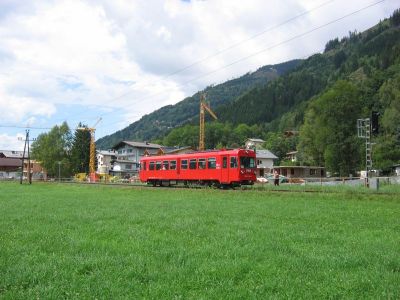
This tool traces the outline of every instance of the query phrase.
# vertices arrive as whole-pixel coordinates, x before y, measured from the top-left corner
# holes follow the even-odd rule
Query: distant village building
[[[20,176],[21,168],[22,163],[23,151],[1,150],[0,151],[0,179],[14,179],[19,177]]]
[[[257,173],[257,177],[264,177],[267,173],[271,173],[273,168],[274,168],[274,160],[278,158],[278,157],[268,150],[258,150],[257,148],[256,153],[256,157]]]
[[[293,151],[286,153],[286,157],[285,158],[290,161],[293,162],[297,162],[298,151]]]
[[[262,145],[266,142],[264,140],[256,138],[248,138],[245,142],[245,148],[248,149],[262,149]]]
[[[277,166],[273,168],[273,169],[277,171],[279,174],[289,178],[319,178],[324,177],[326,176],[325,169],[324,167],[310,166]]]
[[[18,159],[22,159],[23,157],[23,151],[7,150],[0,150],[0,158],[5,158]]]
[[[138,174],[139,170],[140,158],[145,155],[146,150],[148,152],[158,151],[162,146],[160,145],[147,142],[125,141],[121,141],[112,148],[115,152],[115,160],[110,171],[109,171],[111,175],[115,175],[127,178]]]
[[[40,162],[39,162],[35,160],[30,160],[30,164],[29,169],[31,176],[32,179],[35,180],[47,180],[47,171],[41,166]],[[27,178],[28,174],[28,161],[26,160],[24,160],[24,164],[23,173],[24,178]]]
[[[0,179],[17,179],[21,174],[22,161],[23,155],[23,151],[7,150],[0,150]],[[40,163],[34,160],[30,160],[30,173],[33,179],[42,179],[47,180],[47,174],[46,170],[42,167]],[[25,160],[23,170],[23,176],[27,178],[28,172],[28,162],[29,161]],[[24,158],[27,159],[27,157]]]
[[[97,164],[97,172],[100,174],[109,174],[109,173],[112,168],[112,163],[117,159],[116,154],[114,150],[98,150],[97,152],[96,150]]]
[[[13,179],[17,178],[20,171],[21,165],[21,160],[17,160],[10,158],[8,158],[0,157],[0,179]]]

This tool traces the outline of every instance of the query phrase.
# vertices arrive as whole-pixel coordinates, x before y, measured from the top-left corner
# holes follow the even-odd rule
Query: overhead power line
[[[271,46],[263,49],[247,56],[242,57],[242,58],[232,62],[219,68],[204,74],[185,82],[182,84],[187,84],[191,82],[195,81],[201,78],[208,76],[226,68],[260,54],[287,43],[300,38],[318,30],[349,17],[369,8],[377,5],[387,0],[381,0],[357,10],[350,13],[346,15],[319,26],[300,34],[294,36],[288,39]]]
[[[53,128],[45,127],[40,127],[24,126],[7,125],[1,125],[0,123],[0,128],[8,128],[25,129],[32,129],[45,130],[49,130]]]

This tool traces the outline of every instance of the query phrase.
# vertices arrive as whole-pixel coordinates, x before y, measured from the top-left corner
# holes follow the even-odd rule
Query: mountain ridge
[[[212,108],[216,109],[221,106],[232,101],[250,89],[263,86],[296,67],[302,60],[298,59],[294,59],[289,61],[273,65],[262,66],[253,72],[249,72],[237,78],[232,79],[219,84],[206,87],[203,91],[199,91],[189,97],[187,97],[174,105],[168,105],[160,108],[149,114],[144,115],[141,119],[114,133],[101,138],[96,141],[96,145],[98,149],[108,149],[123,140],[153,140],[164,136],[172,129],[183,125],[192,123],[197,119],[199,112],[199,103],[200,93],[205,92],[207,95],[207,99],[211,101]]]

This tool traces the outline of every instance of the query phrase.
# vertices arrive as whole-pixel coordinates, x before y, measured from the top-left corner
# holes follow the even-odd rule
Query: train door
[[[228,160],[228,156],[224,156],[222,157],[221,174],[221,183],[229,183],[229,175]]]
[[[179,158],[177,158],[176,165],[176,170],[178,177],[180,173],[180,165],[181,159]]]

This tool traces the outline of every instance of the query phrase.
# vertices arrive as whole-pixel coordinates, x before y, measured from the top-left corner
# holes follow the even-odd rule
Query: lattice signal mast
[[[205,100],[205,96],[206,95],[202,94],[200,100],[200,126],[199,145],[199,150],[201,151],[205,150],[205,111],[206,111],[216,120],[218,119],[214,112],[211,109],[206,103]]]
[[[370,118],[366,118],[364,119],[358,119],[357,122],[358,137],[360,138],[364,138],[365,140],[365,160],[366,166],[365,164],[366,172],[366,186],[369,187],[369,173],[372,169],[372,153],[371,132],[371,125]]]
[[[99,118],[95,124],[91,127],[90,128],[84,127],[78,127],[77,130],[89,131],[91,136],[90,145],[89,165],[89,173],[91,177],[94,176],[95,172],[95,157],[96,153],[95,146],[95,132],[96,128],[95,128],[102,119],[103,118]]]

